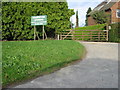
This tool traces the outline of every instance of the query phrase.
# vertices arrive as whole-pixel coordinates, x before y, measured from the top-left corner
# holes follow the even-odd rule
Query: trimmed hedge
[[[2,2],[2,40],[33,40],[34,38],[34,28],[35,27],[31,26],[31,16],[47,15],[47,25],[45,25],[45,30],[49,38],[50,37],[55,37],[55,34],[60,32],[61,31],[70,27],[70,20],[69,20],[72,15],[74,15],[74,13],[73,9],[68,9],[68,5],[67,2]],[[36,27],[38,34],[39,37],[42,38],[42,26],[40,25],[36,26]]]
[[[109,42],[120,42],[120,21],[119,23],[111,24],[110,23],[111,29],[109,32]]]

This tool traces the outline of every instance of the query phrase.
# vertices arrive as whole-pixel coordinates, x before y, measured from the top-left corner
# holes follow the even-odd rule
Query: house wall
[[[96,25],[96,23],[94,19],[90,16],[88,18],[88,26],[92,25]]]
[[[119,9],[120,9],[120,1],[118,2],[116,2],[111,8],[111,15],[112,13],[111,18],[111,23],[120,22],[120,18],[117,18],[116,15],[116,10]]]

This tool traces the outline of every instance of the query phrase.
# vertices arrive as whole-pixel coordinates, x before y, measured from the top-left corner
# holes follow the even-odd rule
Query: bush
[[[52,32],[53,37],[55,33],[57,33],[62,30],[69,28],[70,24],[70,18],[74,13],[75,12],[71,9],[68,9],[68,5],[67,2],[2,2],[2,40],[30,40],[34,38],[34,28],[35,27],[31,26],[31,16],[47,15],[47,25],[45,25],[45,30],[48,35],[49,33],[48,37]],[[38,25],[40,26],[36,26],[37,30],[39,36],[42,36],[42,26]]]
[[[110,14],[105,13],[105,11],[96,11],[96,12],[92,14],[93,19],[98,23],[96,24],[102,24],[111,22],[110,21]]]
[[[111,24],[110,23],[111,29],[109,32],[109,42],[120,42],[120,21],[119,23]]]

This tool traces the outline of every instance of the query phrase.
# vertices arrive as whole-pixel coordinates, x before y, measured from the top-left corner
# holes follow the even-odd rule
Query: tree
[[[50,35],[52,30],[52,33],[60,33],[60,31],[64,30],[68,28],[69,28],[70,24],[70,18],[74,13],[73,9],[68,9],[68,5],[67,2],[3,2],[2,5],[2,39],[5,40],[29,40],[34,38],[34,28],[35,27],[31,26],[31,16],[47,15],[47,23],[48,23],[45,27],[46,32]],[[38,35],[41,36],[42,36],[42,26],[35,26],[37,27]]]
[[[86,15],[85,26],[88,26],[88,14],[92,11],[91,7],[89,7],[86,13]]]
[[[93,19],[96,19],[94,20],[98,23],[97,24],[110,23],[110,14],[106,14],[105,11],[97,11],[93,13],[92,15]]]
[[[79,22],[78,13],[78,9],[76,12],[76,27],[79,27]]]

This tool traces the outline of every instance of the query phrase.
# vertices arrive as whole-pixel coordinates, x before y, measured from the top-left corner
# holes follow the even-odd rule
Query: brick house
[[[110,23],[113,23],[120,22],[120,0],[113,0],[115,1],[111,0],[106,0],[101,3],[91,11],[88,15],[88,26],[92,25],[96,25],[97,24],[95,20],[93,19],[91,15],[96,11],[105,11],[105,13],[110,14]]]

